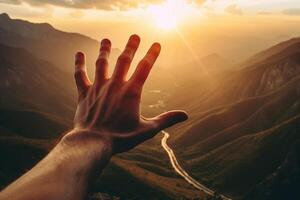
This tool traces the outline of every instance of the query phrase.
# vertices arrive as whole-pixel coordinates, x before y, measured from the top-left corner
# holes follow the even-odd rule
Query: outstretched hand
[[[92,132],[99,135],[112,145],[112,153],[114,154],[130,150],[139,144],[152,137],[162,130],[187,119],[187,114],[182,111],[170,111],[153,118],[145,118],[140,113],[140,102],[143,85],[147,78],[153,65],[160,53],[161,47],[157,42],[153,44],[145,56],[138,64],[132,76],[127,81],[127,73],[140,42],[140,38],[136,35],[132,35],[129,40],[124,50],[118,59],[113,73],[111,77],[108,76],[108,60],[111,49],[111,42],[107,39],[102,40],[100,49],[99,56],[96,62],[96,66],[94,83],[91,83],[86,73],[85,58],[84,52],[77,52],[75,59],[75,78],[79,96],[78,104],[74,121],[75,130],[82,130],[85,132]]]
[[[105,38],[101,43],[100,52],[96,64],[95,78],[94,83],[90,82],[86,72],[85,61],[85,55],[80,52],[76,54],[75,68],[75,78],[79,96],[77,109],[74,120],[74,129],[65,135],[50,153],[32,169],[0,193],[0,199],[11,199],[20,200],[43,199],[48,200],[52,199],[79,200],[86,199],[89,189],[90,184],[94,181],[95,175],[104,169],[113,154],[120,153],[131,149],[148,139],[154,136],[160,131],[177,123],[187,119],[187,113],[180,111],[170,111],[153,118],[146,118],[140,115],[140,103],[142,88],[145,81],[160,52],[160,45],[157,43],[153,44],[145,56],[140,62],[131,78],[127,81],[126,77],[129,67],[140,42],[139,36],[133,35],[130,38],[123,52],[118,59],[112,76],[108,78],[108,59],[111,48],[111,42]]]

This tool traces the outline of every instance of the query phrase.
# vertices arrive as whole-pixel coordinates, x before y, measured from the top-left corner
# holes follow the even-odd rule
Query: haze
[[[219,193],[223,199],[270,199],[275,200],[298,199],[300,181],[300,89],[300,0],[31,0],[0,0],[0,188],[4,188],[42,159],[64,133],[73,127],[73,120],[77,101],[77,91],[74,81],[74,54],[78,51],[85,51],[87,71],[92,82],[95,75],[95,62],[99,56],[99,41],[104,38],[109,38],[113,45],[109,61],[110,74],[114,69],[115,63],[130,35],[135,33],[141,36],[142,41],[130,70],[134,70],[137,63],[153,42],[161,42],[162,51],[145,84],[141,100],[141,114],[146,117],[152,117],[169,110],[185,110],[189,116],[188,120],[173,127],[160,134],[127,153],[117,155],[91,189],[95,193],[95,197],[104,194],[110,199],[171,199],[220,199]]]
[[[259,51],[278,42],[295,36],[300,33],[300,26],[296,25],[300,23],[300,3],[296,0],[276,0],[271,2],[267,0],[255,1],[246,0],[192,1],[188,0],[158,1],[94,1],[93,5],[79,1],[62,1],[62,3],[42,2],[31,0],[11,1],[1,0],[0,12],[6,12],[14,18],[20,18],[36,22],[47,22],[62,30],[81,33],[96,39],[108,37],[112,40],[115,47],[122,48],[127,37],[133,33],[139,34],[143,38],[142,49],[154,41],[159,41],[168,52],[164,51],[160,59],[169,62],[167,58],[176,54],[179,62],[189,62],[193,59],[211,54],[219,54],[235,62],[239,62]],[[167,3],[173,5],[173,15],[180,19],[170,19],[170,14],[166,13],[163,6]],[[164,24],[156,24],[160,21]],[[180,49],[180,56],[177,55]],[[295,5],[299,5],[298,9]]]

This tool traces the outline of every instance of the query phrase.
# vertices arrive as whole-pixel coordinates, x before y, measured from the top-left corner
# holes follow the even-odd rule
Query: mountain
[[[192,91],[188,97],[185,96],[185,101],[189,101],[189,103],[186,107],[187,110],[202,112],[207,111],[216,107],[221,106],[256,96],[264,95],[277,89],[290,81],[300,73],[299,61],[300,49],[300,39],[294,39],[293,42],[286,46],[280,51],[274,54],[270,53],[272,56],[266,58],[266,59],[254,64],[240,70],[231,71],[222,79],[217,81],[217,83],[204,92],[198,93],[192,93]],[[273,52],[273,48],[269,51]]]
[[[276,175],[277,171],[283,166],[289,156],[289,152],[294,151],[293,147],[299,139],[300,117],[299,115],[286,121],[279,125],[255,134],[246,135],[235,140],[221,147],[216,149],[210,153],[203,156],[195,157],[193,159],[189,159],[189,165],[194,175],[200,180],[210,186],[233,197],[239,198],[252,191],[252,188],[257,187],[261,187],[260,182],[270,179],[268,177]],[[293,192],[295,195],[295,189],[291,187],[279,195],[289,196],[289,192]],[[299,171],[294,171],[299,178]],[[272,193],[276,193],[276,191],[272,191]],[[294,177],[288,177],[291,179]]]
[[[6,137],[0,136],[0,164],[1,162],[0,169],[0,189],[2,189],[10,183],[30,169],[35,164],[44,157],[46,153],[49,148],[50,140],[45,140],[29,139],[22,137]]]
[[[243,61],[242,66],[248,66],[256,64],[279,53],[283,51],[290,46],[291,46],[300,42],[300,38],[292,38],[292,39],[285,41],[282,42],[263,51],[256,54],[244,62]]]
[[[240,70],[236,70],[226,74],[223,78],[211,85],[205,90],[199,89],[195,91],[195,87],[191,89],[187,88],[184,97],[177,96],[178,108],[179,105],[190,113],[190,121],[175,129],[170,129],[176,134],[177,144],[184,144],[185,140],[194,141],[203,130],[209,134],[208,127],[217,131],[227,128],[239,122],[238,120],[243,120],[252,115],[252,112],[258,109],[262,104],[261,100],[263,96],[267,96],[277,91],[277,96],[269,96],[269,101],[282,95],[278,90],[299,78],[300,72],[300,42],[292,44],[276,54],[259,63],[247,67]],[[293,95],[291,92],[290,97],[286,94],[286,99],[293,101]],[[296,83],[295,85],[291,90],[298,91]],[[286,104],[281,105],[279,102],[280,107],[285,108],[283,105],[290,106]],[[285,88],[281,92],[286,93]],[[188,138],[188,135],[193,136]],[[202,86],[197,88],[203,88]]]
[[[262,182],[246,195],[245,199],[272,199],[276,200],[285,199],[294,199],[299,197],[298,189],[300,177],[299,167],[300,165],[300,146],[299,139],[293,143],[287,155],[281,165],[270,175],[262,181]]]
[[[69,75],[51,63],[37,58],[27,51],[23,49],[5,46],[0,44],[0,90],[2,98],[0,100],[0,107],[21,110],[27,109],[55,115],[70,121],[75,105],[76,98],[73,77]]]
[[[64,120],[51,115],[30,110],[18,110],[0,109],[0,186],[1,189],[23,174],[30,169],[45,156],[48,151],[57,143],[57,139],[61,137],[63,133],[70,127],[64,121]]]
[[[188,129],[182,135],[178,137],[176,144],[179,147],[188,146],[197,144],[197,151],[204,151],[203,153],[223,145],[227,142],[246,134],[254,133],[271,127],[300,113],[300,94],[299,90],[300,80],[300,75],[299,77],[280,89],[273,92],[267,95],[254,97],[226,106],[217,109],[212,112],[205,115],[197,122],[194,122],[192,127]]]
[[[90,73],[92,74],[95,61],[98,56],[99,48],[99,42],[81,34],[64,32],[56,29],[48,23],[32,23],[24,20],[16,19],[11,19],[6,13],[0,14],[0,43],[8,46],[24,48],[37,57],[44,60],[52,63],[59,67],[62,70],[68,72],[73,72],[74,62],[74,56],[77,51],[82,51],[86,53],[87,57],[87,65],[92,67]],[[116,58],[120,51],[117,49],[112,49],[112,59]]]
[[[185,104],[192,113],[191,121],[176,130],[172,129],[173,134],[179,133],[173,138],[172,145],[179,155],[181,160],[185,160],[184,164],[186,168],[191,170],[192,174],[199,180],[219,192],[224,193],[234,198],[261,199],[283,199],[281,197],[295,197],[296,193],[295,184],[299,184],[298,178],[300,172],[297,167],[298,151],[295,145],[299,139],[298,135],[300,122],[300,40],[295,39],[281,45],[262,52],[265,58],[246,67],[229,74],[217,85],[198,99]],[[290,169],[294,169],[293,173],[289,173]]]
[[[284,199],[296,199],[300,173],[299,169],[300,81],[300,39],[296,38],[277,45],[259,53],[242,64],[238,70],[232,68],[226,69],[230,62],[215,53],[202,59],[204,67],[197,62],[178,66],[174,62],[174,70],[167,68],[155,68],[146,86],[142,102],[143,114],[152,115],[168,109],[178,108],[188,110],[191,120],[168,130],[171,134],[171,144],[180,162],[191,175],[210,188],[236,199]],[[34,165],[53,147],[64,131],[71,127],[72,116],[75,108],[76,92],[73,77],[73,55],[79,48],[88,54],[89,66],[93,66],[99,49],[97,41],[79,34],[60,31],[46,23],[36,24],[21,20],[13,19],[3,13],[0,17],[0,113],[0,187],[4,187]],[[200,198],[201,192],[196,190],[174,172],[165,153],[160,145],[160,136],[129,152],[115,157],[92,190],[96,193],[104,193],[124,199],[189,199]],[[113,56],[118,54],[120,50],[114,49]]]
[[[55,139],[60,137],[62,133],[66,131],[69,127],[68,128],[68,123],[63,120],[65,119],[55,117],[48,114],[48,115],[34,111],[24,110],[14,110],[0,109],[0,136],[8,137],[13,136],[13,137],[17,136],[24,137],[30,139]]]

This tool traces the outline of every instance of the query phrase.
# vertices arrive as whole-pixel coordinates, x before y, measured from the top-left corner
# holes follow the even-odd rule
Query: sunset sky
[[[130,34],[137,33],[145,39],[144,46],[155,40],[166,42],[173,40],[182,40],[181,44],[185,45],[187,49],[193,49],[198,56],[202,50],[197,48],[205,46],[206,54],[215,52],[225,54],[230,57],[240,50],[234,46],[240,44],[244,46],[248,46],[246,58],[250,54],[282,40],[300,35],[300,0],[186,0],[95,0],[0,0],[0,12],[6,12],[13,18],[20,18],[34,22],[47,22],[59,29],[72,32],[77,32],[85,34],[96,39],[107,37],[111,38],[117,47],[122,47]],[[225,49],[224,46],[228,46],[226,42],[231,44],[235,43],[231,49]],[[226,40],[222,42],[223,46],[220,47],[220,40],[221,36],[223,41],[225,36]],[[255,46],[251,47],[251,40],[256,41]],[[179,46],[173,46],[175,50],[181,45],[178,43]],[[250,45],[246,45],[248,41]]]

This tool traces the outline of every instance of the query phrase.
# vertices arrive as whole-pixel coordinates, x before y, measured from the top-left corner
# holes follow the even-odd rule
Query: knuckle
[[[141,90],[138,84],[134,83],[132,83],[127,89],[125,95],[127,97],[133,98],[137,98],[140,97],[141,91]]]
[[[146,59],[142,59],[144,60],[141,60],[140,65],[145,68],[150,68],[151,66],[150,62]]]
[[[118,84],[115,80],[111,79],[109,81],[108,79],[106,86],[105,86],[107,91],[109,91],[109,93],[113,91],[114,90],[120,86]]]
[[[110,46],[106,44],[102,46],[101,45],[100,51],[102,52],[106,52],[110,51]]]
[[[125,50],[127,52],[131,52],[136,50],[138,45],[139,44],[131,43],[129,44],[127,44],[127,46]]]
[[[81,66],[79,65],[82,65],[82,61],[78,59],[76,59],[74,65],[75,63],[75,65],[77,68]]]
[[[96,62],[96,66],[99,67],[108,65],[108,63],[107,59],[103,57],[99,57]]]
[[[77,80],[81,78],[83,75],[84,71],[82,70],[76,70],[74,74],[74,78]]]
[[[132,90],[127,91],[125,95],[127,97],[131,98],[135,98],[139,97],[139,93],[137,89],[130,89]]]
[[[129,56],[124,54],[123,54],[119,56],[118,61],[119,63],[124,64],[129,63],[131,60]]]

